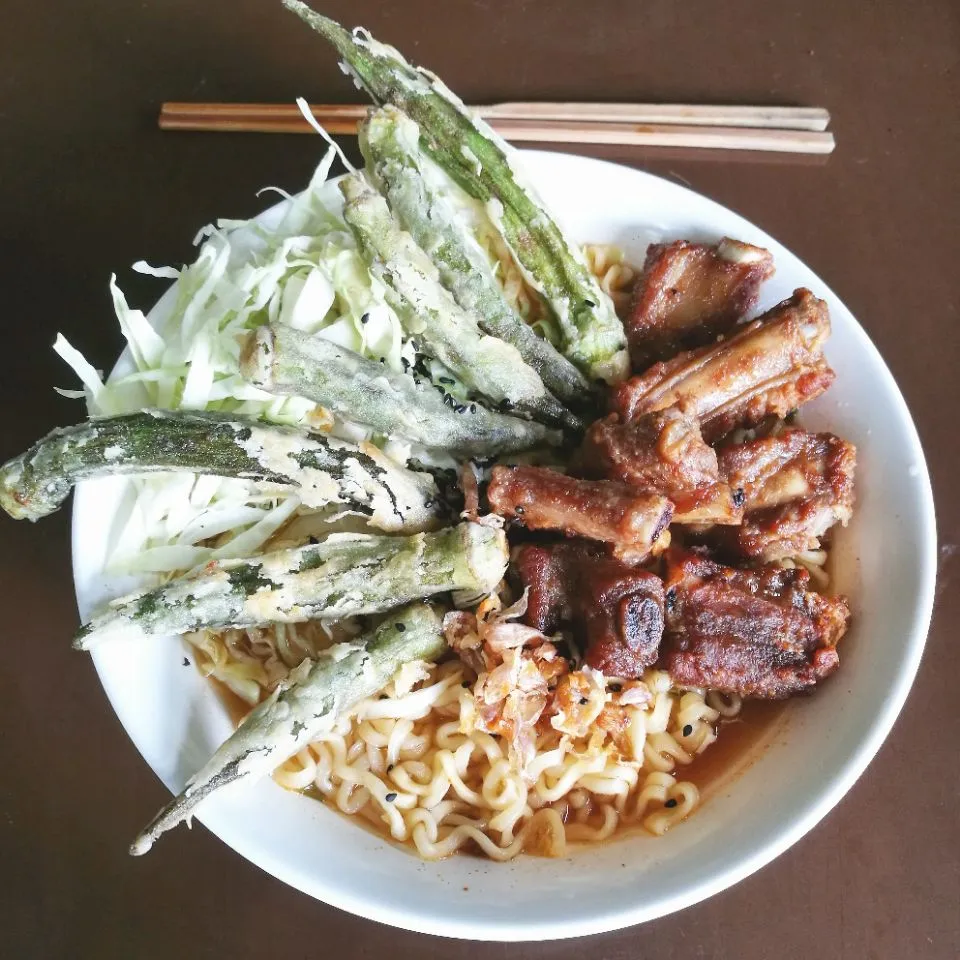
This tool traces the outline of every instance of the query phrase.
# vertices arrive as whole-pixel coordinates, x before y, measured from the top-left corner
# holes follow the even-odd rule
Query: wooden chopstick
[[[824,131],[829,124],[830,116],[826,109],[801,107],[724,105],[587,103],[534,103],[516,102],[477,107],[484,119],[552,120],[557,121],[610,122],[641,124],[675,124],[693,126],[722,126],[793,130]]]
[[[534,121],[616,122],[642,124],[678,124],[694,126],[725,126],[793,130],[824,131],[830,123],[830,113],[824,108],[768,106],[659,104],[512,102],[480,106],[472,108],[484,119],[510,119]],[[230,117],[300,117],[297,104],[204,103],[167,102],[161,106],[161,117],[217,116]],[[310,106],[315,116],[346,120],[362,120],[369,108],[365,105],[337,105],[319,104]]]
[[[504,138],[517,141],[722,149],[825,154],[835,149],[833,134],[825,130],[830,115],[820,108],[615,104],[548,104],[514,103],[475,108]],[[312,131],[295,104],[264,104],[164,103],[158,120],[161,129],[226,132],[307,133]],[[312,105],[313,116],[332,134],[353,134],[369,108],[362,105]]]

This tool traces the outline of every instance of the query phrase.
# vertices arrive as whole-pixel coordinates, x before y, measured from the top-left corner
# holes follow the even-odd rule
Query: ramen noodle
[[[410,845],[425,859],[438,859],[469,845],[495,860],[508,860],[523,851],[561,857],[571,842],[606,840],[620,825],[637,824],[658,835],[689,815],[700,801],[697,786],[683,779],[683,770],[715,740],[717,721],[738,715],[739,698],[712,698],[702,691],[674,689],[664,671],[648,670],[640,681],[652,694],[648,703],[625,707],[630,714],[630,750],[625,754],[596,731],[574,738],[553,729],[537,735],[534,758],[524,775],[513,764],[503,740],[476,728],[472,673],[458,660],[403,669],[383,691],[339,719],[334,729],[279,768],[273,776],[282,787],[311,791],[345,814],[361,816],[393,839]],[[199,666],[253,706],[300,661],[332,642],[315,623],[190,635]],[[607,679],[605,695],[616,701],[619,681]]]

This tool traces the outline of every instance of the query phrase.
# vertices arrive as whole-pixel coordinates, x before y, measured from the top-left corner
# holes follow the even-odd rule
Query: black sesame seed
[[[683,737],[689,737],[693,731],[693,726],[690,724],[688,724],[683,727],[682,732]]]
[[[361,324],[365,324],[369,321],[369,315],[370,314],[366,313],[361,316],[360,321]]]
[[[736,488],[732,494],[732,500],[734,507],[739,508],[745,503],[745,491],[741,488]]]
[[[394,769],[394,764],[389,764],[386,769],[386,772],[389,773]]]
[[[609,685],[612,692],[619,693],[622,689],[622,685],[618,683],[613,683]]]
[[[380,356],[379,361],[381,364],[385,364],[386,363],[386,359],[385,357],[381,357]]]
[[[673,798],[666,800],[665,807],[671,809],[677,806],[677,800]]]
[[[451,385],[455,383],[454,379],[443,376],[438,377],[438,382],[442,384]]]
[[[187,657],[183,657],[182,665],[186,667],[190,666],[190,661]]]
[[[515,513],[518,515],[522,515],[524,514],[524,510],[523,506],[519,505],[515,507]]]
[[[591,308],[595,307],[597,305],[593,301],[589,299],[585,299],[583,302],[585,305]]]
[[[477,411],[477,406],[475,403],[471,403],[470,406],[470,410],[471,414],[475,414]]]
[[[397,792],[391,792],[386,794],[384,798],[386,802],[393,802],[397,797]]]
[[[674,608],[676,600],[676,588],[671,588],[666,593],[665,597],[666,609],[671,610]]]
[[[399,632],[404,632],[406,628],[404,623],[400,622],[396,623],[396,630]]]
[[[584,705],[588,703],[588,698],[586,697],[581,697],[579,703],[580,701],[580,705]]]

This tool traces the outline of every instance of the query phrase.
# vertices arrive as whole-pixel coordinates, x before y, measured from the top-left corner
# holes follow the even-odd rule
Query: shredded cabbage
[[[335,155],[331,147],[320,162],[306,190],[288,199],[271,215],[252,221],[220,220],[199,230],[193,243],[199,248],[195,261],[181,269],[136,262],[135,271],[175,282],[161,304],[155,329],[140,310],[132,309],[112,276],[110,282],[113,307],[133,363],[107,380],[61,335],[53,347],[80,379],[84,391],[63,391],[64,395],[85,397],[90,415],[116,415],[149,406],[235,413],[281,423],[328,431],[355,441],[371,439],[402,463],[415,453],[409,445],[370,435],[368,428],[338,419],[306,398],[273,395],[251,385],[238,374],[241,343],[249,331],[268,321],[286,323],[306,332],[332,340],[399,371],[417,364],[416,346],[406,338],[381,282],[370,273],[342,216],[340,193],[328,178]],[[117,515],[108,564],[109,572],[167,575],[219,558],[249,555],[258,551],[297,511],[300,501],[293,495],[264,497],[255,484],[243,480],[173,474],[135,479],[136,498]],[[439,363],[421,360],[432,377],[448,391],[464,398],[467,392]]]

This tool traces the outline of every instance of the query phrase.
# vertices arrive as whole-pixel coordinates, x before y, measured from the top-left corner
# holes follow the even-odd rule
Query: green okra
[[[421,344],[425,351],[439,360],[474,392],[548,422],[563,422],[565,410],[547,390],[536,371],[527,364],[514,346],[481,330],[474,315],[461,308],[440,281],[435,265],[393,216],[385,199],[358,173],[341,178],[338,185],[345,199],[343,215],[353,231],[372,272],[383,281],[389,297],[407,332]]]
[[[186,786],[137,837],[129,849],[132,856],[147,853],[159,836],[190,817],[199,803],[219,788],[242,779],[255,780],[267,775],[321,734],[331,729],[338,717],[385,686],[401,666],[415,660],[434,661],[447,649],[439,615],[425,603],[414,603],[390,615],[377,628],[357,641],[338,644],[315,659],[304,660],[271,695],[257,706]]]
[[[460,306],[477,317],[483,331],[514,346],[527,364],[537,372],[546,388],[562,402],[578,408],[591,401],[592,387],[577,368],[521,318],[507,300],[485,252],[453,206],[431,182],[424,169],[429,162],[419,147],[419,126],[395,106],[388,105],[373,112],[359,129],[360,147],[366,162],[366,172],[389,202],[394,215],[436,266],[441,280]],[[583,422],[562,406],[552,416],[571,429],[582,430]]]
[[[361,445],[241,417],[190,411],[147,410],[133,414],[96,419],[53,431],[28,450],[0,467],[0,506],[14,518],[36,520],[59,509],[76,482],[98,476],[178,471],[248,479],[295,492],[308,508],[337,503],[368,516],[371,524],[386,531],[418,531],[436,523],[439,513],[437,486],[429,475],[400,467],[370,444]]]
[[[335,46],[349,71],[378,104],[392,103],[406,113],[419,125],[422,148],[471,196],[484,204],[529,280],[544,296],[556,316],[563,338],[562,353],[591,378],[615,384],[625,379],[629,371],[625,334],[612,302],[590,272],[581,253],[568,241],[532,189],[521,181],[510,159],[511,148],[480,118],[472,116],[460,100],[434,75],[410,65],[396,50],[373,39],[365,30],[351,33],[298,0],[283,0],[284,5]]]
[[[507,546],[503,531],[475,523],[464,523],[432,533],[397,536],[334,534],[321,543],[270,553],[252,559],[215,561],[194,572],[149,591],[115,600],[79,630],[73,646],[86,650],[106,640],[119,636],[183,634],[204,628],[241,627],[378,613],[409,601],[449,591],[489,592],[500,582],[507,565]]]
[[[322,337],[308,335],[286,325],[269,324],[252,333],[241,356],[241,371],[248,380],[272,393],[297,395],[309,398],[345,418],[366,424],[381,434],[401,437],[428,447],[441,448],[460,455],[482,457],[559,443],[562,435],[541,424],[493,412],[476,403],[459,404],[414,374],[397,372]]]

